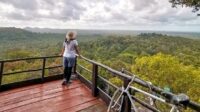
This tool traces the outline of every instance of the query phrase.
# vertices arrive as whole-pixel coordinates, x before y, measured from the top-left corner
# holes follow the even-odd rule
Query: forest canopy
[[[166,86],[170,88],[172,92],[177,93],[183,93],[187,94],[190,98],[196,102],[200,102],[200,89],[196,89],[200,87],[200,39],[192,39],[191,37],[185,38],[177,36],[172,36],[154,33],[142,33],[138,35],[123,35],[119,36],[113,35],[107,36],[81,35],[77,38],[81,49],[81,54],[86,57],[94,60],[104,64],[112,68],[120,71],[122,67],[123,68],[134,73],[143,79],[152,82],[153,84],[162,88],[166,87]],[[9,29],[3,30],[0,34],[0,50],[1,54],[0,55],[1,59],[9,59],[29,57],[44,56],[57,55],[60,53],[64,39],[65,34],[38,33],[34,33],[26,31],[22,31],[18,29],[13,29],[10,31]],[[37,69],[41,68],[42,60],[37,60],[37,61],[9,63],[5,65],[5,72],[9,72],[25,70],[34,68]],[[28,74],[11,75],[3,78],[3,84],[8,83],[40,76],[40,74],[32,73]],[[116,77],[110,76],[108,72],[102,70],[98,70],[100,75],[119,87],[122,83],[120,79]],[[61,60],[60,59],[56,60],[48,60],[48,66],[56,65],[61,64]],[[91,70],[91,64],[89,64],[80,59],[79,58],[78,63]],[[62,73],[62,70],[58,70],[50,71],[45,71],[45,75],[50,75],[58,72]],[[86,78],[91,79],[91,74],[88,74],[82,71]]]

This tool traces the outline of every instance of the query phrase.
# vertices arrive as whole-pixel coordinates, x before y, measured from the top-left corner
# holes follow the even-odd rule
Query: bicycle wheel
[[[110,103],[108,107],[107,112],[120,112],[121,106],[123,99],[123,92],[124,91],[120,92],[120,89],[117,89],[113,95],[111,99]]]

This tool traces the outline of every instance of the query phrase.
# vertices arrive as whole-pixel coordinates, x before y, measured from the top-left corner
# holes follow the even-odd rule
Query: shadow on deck
[[[105,112],[107,107],[106,106],[106,105],[101,99],[97,97],[93,97],[91,94],[91,90],[80,81],[78,80],[74,80],[71,85],[67,86],[62,86],[61,84],[62,80],[57,80],[59,81],[55,81],[47,82],[42,84],[38,84],[24,87],[2,92],[0,94],[0,112],[4,111],[9,112],[60,112],[58,111],[67,112]]]

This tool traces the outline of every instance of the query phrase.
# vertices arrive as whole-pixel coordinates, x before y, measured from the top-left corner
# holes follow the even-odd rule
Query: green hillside
[[[0,28],[0,53],[0,60],[5,59],[10,59],[24,57],[43,56],[56,55],[60,53],[60,50],[66,34],[58,33],[40,33],[32,32],[17,28]],[[96,38],[102,37],[99,35],[78,35],[78,39],[76,39],[80,42],[83,42],[89,40],[96,40]],[[18,50],[21,53],[17,53]],[[10,55],[13,54],[15,55]]]
[[[44,53],[45,49],[45,48],[50,49],[53,47],[57,46],[58,43],[63,41],[64,34],[54,34],[46,33],[42,34],[38,33],[33,33],[25,30],[14,28],[0,28],[0,40],[1,38],[0,45],[0,50],[1,54],[0,55],[0,59],[20,58],[18,57],[12,56],[14,57],[8,56],[11,53],[16,53],[16,51],[26,52],[24,53],[27,54],[28,54],[31,56],[36,56],[47,55]],[[52,55],[51,52],[50,55]],[[28,53],[32,53],[30,54]]]
[[[170,88],[172,92],[177,93],[185,93],[190,96],[191,99],[197,102],[200,102],[200,89],[198,89],[200,86],[200,40],[196,39],[192,39],[180,37],[163,35],[154,33],[143,33],[137,36],[119,36],[113,35],[109,36],[93,35],[83,35],[85,36],[78,35],[79,46],[81,50],[81,54],[89,58],[105,64],[117,70],[121,70],[122,67],[136,74],[145,80],[150,81],[154,84],[162,88],[166,87]],[[65,35],[66,34],[40,33],[35,33],[20,29],[12,28],[6,29],[0,29],[0,53],[0,59],[10,59],[28,57],[41,56],[58,55],[60,52]],[[5,72],[10,72],[20,70],[26,70],[28,64],[29,70],[31,67],[35,67],[39,68],[41,65],[41,61],[34,61],[32,62],[19,62],[11,64],[7,64]],[[107,71],[100,70],[100,75],[109,80],[117,85],[121,85],[121,81],[117,78],[109,75]],[[2,83],[7,83],[12,82],[18,80],[19,75],[12,75],[9,77],[4,79]],[[83,60],[79,59],[79,63],[85,66],[86,68],[91,69],[91,65],[87,64]],[[52,65],[56,64],[61,63],[61,60],[50,61]],[[85,73],[85,77],[89,79],[91,78],[91,75]],[[24,73],[21,78],[22,79],[27,78]],[[50,73],[50,71],[46,71],[46,73]],[[33,76],[36,74],[32,74]],[[28,78],[30,78],[30,74]]]
[[[134,73],[143,79],[149,81],[158,86],[162,88],[166,87],[170,88],[172,92],[177,93],[184,93],[190,96],[191,99],[197,102],[200,102],[200,90],[198,89],[200,86],[200,40],[195,40],[186,38],[178,37],[173,37],[164,35],[156,34],[143,34],[133,37],[129,36],[123,37],[111,36],[97,40],[97,41],[81,43],[80,46],[82,50],[82,54],[92,59],[105,64],[117,70],[121,70],[122,67]],[[100,75],[109,80],[113,83],[117,85],[121,85],[123,83],[118,78],[114,77],[104,70],[100,70]],[[91,65],[89,65],[80,60],[79,63],[85,66],[89,69],[91,69]],[[84,76],[89,79],[91,78],[89,74]]]
[[[135,63],[135,59],[136,57],[149,56],[154,55],[158,53],[171,54],[169,55],[176,56],[183,63],[186,65],[192,65],[196,67],[200,67],[200,40],[195,40],[186,38],[178,37],[174,37],[158,34],[142,34],[144,35],[133,36],[135,37],[128,36],[124,37],[108,36],[110,37],[100,39],[96,41],[90,42],[81,43],[81,47],[83,52],[86,56],[96,60],[107,61],[114,61],[120,60],[124,62],[129,64],[133,64]]]

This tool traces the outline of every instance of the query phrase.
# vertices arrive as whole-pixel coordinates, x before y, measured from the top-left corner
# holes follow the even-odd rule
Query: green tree
[[[32,52],[27,50],[26,50],[14,48],[14,49],[9,50],[4,53],[6,54],[4,54],[7,59],[17,59],[19,58],[32,57],[36,55]]]
[[[198,0],[168,0],[172,3],[172,7],[177,7],[175,6],[180,5],[188,7],[192,7],[193,8],[193,12],[196,12],[200,10],[200,1]]]
[[[200,87],[200,81],[199,79],[200,69],[196,68],[192,66],[186,66],[179,62],[178,58],[177,58],[173,56],[160,53],[157,54],[152,56],[146,56],[139,58],[136,59],[136,64],[132,66],[132,71],[141,77],[141,78],[151,82],[155,85],[159,86],[163,88],[167,86],[171,88],[172,92],[177,93],[184,93],[188,95],[193,100],[197,102],[199,102],[200,98],[200,90],[197,88]]]

